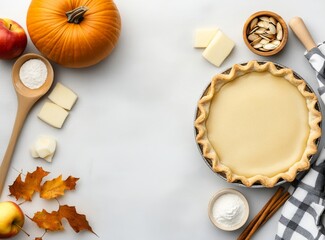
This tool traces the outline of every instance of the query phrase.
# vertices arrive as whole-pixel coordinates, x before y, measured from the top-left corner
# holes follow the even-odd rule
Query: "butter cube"
[[[61,128],[63,125],[63,124],[69,113],[69,112],[64,109],[61,107],[53,103],[49,102],[45,102],[41,110],[38,115],[39,118],[43,121],[52,126],[57,128]]]
[[[35,142],[31,147],[30,150],[32,157],[37,158],[41,158],[47,161],[47,162],[51,162],[55,152],[56,148],[56,141],[53,137],[45,135],[40,135]]]
[[[78,97],[74,92],[62,84],[61,83],[57,83],[55,87],[49,95],[48,98],[53,102],[65,109],[70,110],[72,110],[71,109],[75,103]]]
[[[235,45],[235,43],[223,33],[223,32],[219,30],[213,38],[207,47],[202,53],[203,57],[211,63],[218,67],[222,64],[222,63],[228,56],[232,50]]]
[[[34,145],[34,148],[36,152],[39,157],[44,158],[54,153],[56,148],[56,141],[53,137],[49,136],[41,135],[43,136],[39,136]]]
[[[206,29],[197,29],[195,32],[194,47],[197,48],[206,48],[215,35],[219,30],[218,28],[208,28]]]

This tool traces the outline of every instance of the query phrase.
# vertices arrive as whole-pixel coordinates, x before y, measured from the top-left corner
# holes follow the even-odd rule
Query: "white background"
[[[251,208],[249,220],[253,218],[275,191],[275,189],[246,189],[228,184],[211,172],[200,156],[194,138],[193,121],[196,104],[203,90],[213,76],[234,64],[254,59],[275,61],[293,69],[315,86],[315,75],[304,56],[304,49],[290,30],[287,47],[277,56],[266,58],[255,55],[248,50],[242,39],[242,28],[245,21],[252,13],[262,10],[271,10],[282,16],[287,23],[293,16],[301,16],[305,21],[316,42],[324,41],[325,4],[323,0],[304,1],[300,0],[275,1],[239,0],[219,1],[209,0],[116,0],[122,19],[122,32],[119,43],[110,57],[94,67],[83,69],[67,69],[53,63],[56,81],[60,81],[78,94],[79,98],[62,129],[54,129],[38,119],[37,114],[47,98],[41,99],[31,112],[22,131],[13,159],[1,201],[15,199],[9,196],[8,185],[12,184],[19,171],[34,171],[38,165],[51,173],[46,179],[51,179],[62,174],[64,179],[70,175],[80,178],[75,191],[68,192],[59,201],[63,204],[75,205],[80,213],[86,214],[90,224],[101,239],[114,240],[144,239],[167,240],[235,239],[243,229],[233,232],[225,232],[215,228],[208,219],[207,206],[212,195],[218,190],[231,187],[240,190],[247,198]],[[201,56],[202,50],[193,48],[193,34],[196,28],[217,26],[236,42],[236,47],[220,68],[213,66]],[[17,103],[11,80],[11,69],[14,61],[0,60],[0,155],[4,154],[12,129]],[[29,147],[39,134],[51,134],[58,140],[58,148],[52,164],[31,158]],[[25,20],[29,4],[27,0],[0,1],[0,17],[6,17],[17,21],[27,30]],[[64,221],[65,231],[58,233],[48,233],[44,240],[63,239],[96,240],[96,236],[88,232],[76,233]],[[22,208],[28,216],[44,208],[48,211],[57,210],[57,201],[40,200],[36,194],[33,201],[24,203]],[[254,235],[253,239],[271,239],[275,236],[280,211]],[[43,234],[34,223],[27,219],[24,229],[34,237]],[[38,52],[30,40],[26,52]],[[21,232],[15,239],[28,239]]]

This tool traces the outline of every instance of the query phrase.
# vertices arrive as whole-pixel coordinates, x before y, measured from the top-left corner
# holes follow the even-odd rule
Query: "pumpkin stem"
[[[66,12],[66,15],[68,19],[68,22],[71,23],[79,24],[84,18],[83,16],[87,10],[89,10],[90,9],[84,6],[82,6],[77,8],[76,8],[70,11]]]

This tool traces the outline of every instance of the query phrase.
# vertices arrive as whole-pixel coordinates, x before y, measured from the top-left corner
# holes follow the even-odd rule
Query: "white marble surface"
[[[19,171],[33,171],[38,165],[51,172],[50,179],[62,173],[64,178],[70,175],[80,178],[76,189],[59,200],[63,204],[76,205],[79,212],[86,214],[91,225],[101,239],[127,240],[132,239],[178,240],[221,239],[235,239],[241,231],[225,232],[217,229],[208,221],[207,208],[210,197],[219,189],[232,187],[238,189],[246,196],[251,207],[249,221],[273,194],[276,189],[251,189],[239,188],[225,182],[212,173],[201,158],[196,146],[193,133],[193,119],[197,101],[211,77],[234,64],[254,59],[275,61],[294,69],[314,86],[315,75],[303,55],[304,49],[290,30],[289,42],[283,52],[273,57],[263,58],[253,54],[246,47],[242,39],[242,27],[246,18],[258,10],[270,10],[278,13],[288,22],[293,16],[302,16],[317,42],[325,40],[323,25],[325,18],[323,0],[315,0],[308,2],[301,0],[274,1],[242,0],[217,1],[213,0],[154,0],[116,0],[122,17],[123,29],[118,46],[110,57],[96,66],[86,69],[66,69],[53,63],[56,79],[72,89],[80,96],[63,129],[55,129],[38,120],[37,114],[46,99],[42,99],[32,110],[25,124],[16,148],[6,185],[12,184]],[[203,59],[201,51],[192,47],[194,29],[201,27],[219,26],[236,44],[236,48],[219,69],[213,66]],[[4,154],[14,121],[17,102],[11,82],[11,68],[14,61],[0,60],[0,155]],[[39,134],[51,134],[58,139],[58,150],[51,164],[32,159],[28,148]],[[25,21],[29,0],[0,1],[0,17],[7,17],[16,20],[26,28]],[[57,202],[41,200],[36,196],[32,202],[23,203],[22,207],[27,215],[32,216],[34,212],[44,208],[50,211],[57,209]],[[65,222],[66,231],[58,233],[48,233],[44,239],[69,239],[90,240],[99,238],[88,232],[75,234]],[[276,231],[279,212],[254,235],[253,239],[272,239]],[[35,238],[43,233],[28,218],[24,228]],[[8,189],[4,190],[1,201],[14,199],[8,196]],[[37,52],[30,40],[26,52]],[[15,239],[26,239],[25,235],[21,233]]]

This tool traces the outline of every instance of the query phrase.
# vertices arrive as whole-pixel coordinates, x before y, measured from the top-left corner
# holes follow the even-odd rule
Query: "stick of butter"
[[[71,109],[75,103],[78,97],[77,96],[73,91],[62,84],[61,83],[57,83],[55,87],[49,95],[48,97],[51,101],[65,109],[70,110],[72,110]]]
[[[219,28],[208,28],[204,29],[197,29],[195,32],[194,47],[197,48],[206,48],[209,44],[215,35],[219,30]]]
[[[69,113],[69,112],[64,109],[61,107],[53,103],[49,102],[45,102],[38,115],[39,118],[43,121],[52,126],[57,128],[61,128],[63,124]]]
[[[219,30],[215,35],[207,47],[202,53],[203,57],[211,63],[218,67],[222,64],[222,63],[228,56],[232,50],[235,45],[235,43],[221,31]]]

